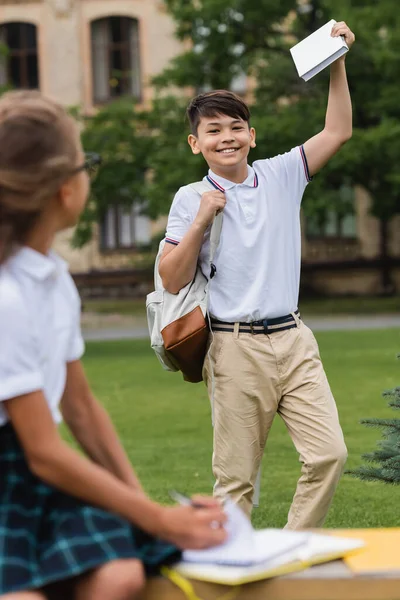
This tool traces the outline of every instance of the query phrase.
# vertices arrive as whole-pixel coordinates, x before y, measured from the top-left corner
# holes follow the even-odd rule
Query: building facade
[[[140,105],[148,105],[152,98],[151,78],[163,70],[170,60],[182,49],[174,34],[174,26],[161,0],[0,0],[0,41],[8,46],[8,55],[0,66],[0,85],[9,84],[16,88],[37,88],[69,107],[80,106],[85,114],[91,114],[96,107],[124,95],[132,96]],[[164,227],[165,219],[153,222],[133,210],[128,213],[122,210],[117,214],[109,214],[103,226],[105,232],[97,228],[93,241],[80,250],[72,250],[70,243],[72,232],[63,233],[56,241],[57,250],[70,262],[71,271],[77,273],[95,269],[126,267],[131,264],[136,244],[150,241],[155,232]],[[100,249],[100,237],[104,232],[108,247]]]
[[[18,88],[37,88],[68,106],[80,106],[86,114],[92,114],[96,107],[122,95],[129,95],[142,105],[151,104],[152,94],[151,79],[165,68],[170,60],[183,49],[174,36],[174,25],[166,10],[162,0],[0,0],[0,42],[5,42],[9,50],[6,59],[0,66],[0,84],[10,84]],[[309,223],[303,223],[303,281],[307,287],[318,292],[347,294],[378,293],[382,291],[382,279],[378,258],[380,254],[381,238],[379,222],[369,212],[370,200],[362,189],[356,189],[354,195],[354,214],[344,220],[337,219],[334,211],[323,227],[311,227]],[[104,222],[97,229],[93,241],[80,250],[73,250],[70,244],[71,232],[64,233],[57,239],[57,250],[69,261],[72,273],[82,273],[129,268],[134,264],[135,246],[150,241],[153,235],[165,226],[165,217],[154,223],[136,212],[134,207],[131,211],[111,209]],[[400,217],[395,217],[389,225],[389,247],[391,278],[396,288],[400,291]],[[240,80],[241,92],[244,82]]]

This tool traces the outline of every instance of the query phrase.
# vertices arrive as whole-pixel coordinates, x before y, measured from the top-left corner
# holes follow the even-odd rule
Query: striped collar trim
[[[208,175],[207,177],[206,177],[209,182],[210,183],[217,189],[221,191],[225,192],[225,188],[221,186],[221,185]]]
[[[228,190],[236,185],[238,185],[233,182],[228,182],[232,184],[230,186],[224,187],[217,181],[209,175],[206,176],[207,180],[217,189],[223,192],[225,192],[227,188]],[[248,183],[243,182],[245,185],[249,185],[249,187],[257,188],[259,183],[258,178],[256,173],[254,171],[254,175],[252,185]],[[246,182],[249,178],[249,177],[245,180]]]

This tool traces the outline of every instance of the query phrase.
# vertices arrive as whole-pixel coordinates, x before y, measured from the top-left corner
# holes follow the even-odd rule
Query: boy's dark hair
[[[250,111],[248,106],[239,96],[232,92],[227,90],[216,90],[203,93],[192,99],[187,109],[186,113],[190,126],[192,134],[197,136],[199,123],[202,117],[214,117],[221,114],[229,116],[233,118],[238,118],[248,123],[250,120]]]

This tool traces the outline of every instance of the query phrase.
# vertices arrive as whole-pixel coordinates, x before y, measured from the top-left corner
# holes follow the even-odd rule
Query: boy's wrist
[[[338,68],[342,68],[340,67],[345,64],[346,57],[347,53],[340,57],[335,61],[331,64],[331,70],[334,70]]]
[[[339,78],[346,77],[346,72],[345,57],[343,56],[330,65],[330,77],[336,80],[339,76]]]
[[[201,232],[203,235],[208,226],[208,223],[206,223],[197,217],[194,219],[192,226],[194,229],[195,230]]]

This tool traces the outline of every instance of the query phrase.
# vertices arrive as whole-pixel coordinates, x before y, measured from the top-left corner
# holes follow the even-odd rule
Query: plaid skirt
[[[180,557],[180,551],[173,546],[151,536],[111,513],[84,503],[51,487],[33,475],[29,469],[19,442],[11,425],[0,426],[0,595],[15,591],[41,588],[53,583],[68,580],[113,560],[125,558],[133,558],[141,560],[148,575],[157,573],[161,565],[176,562]]]

